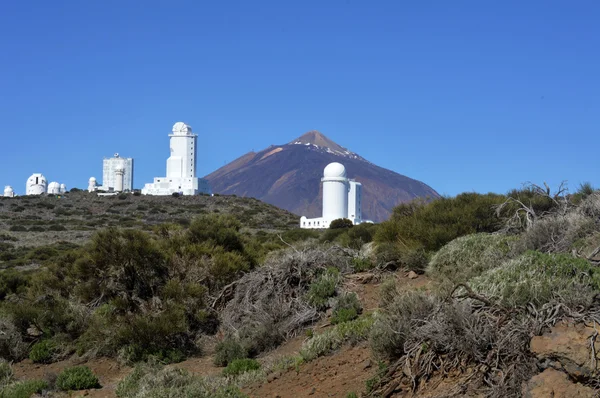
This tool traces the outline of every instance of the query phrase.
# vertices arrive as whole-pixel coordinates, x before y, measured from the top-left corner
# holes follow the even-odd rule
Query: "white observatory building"
[[[41,195],[47,192],[47,179],[40,173],[35,173],[29,177],[26,183],[26,195]]]
[[[97,190],[102,190],[108,192],[114,192],[133,191],[133,177],[134,163],[133,158],[126,158],[120,157],[119,153],[115,153],[112,158],[104,158],[103,163],[103,175],[102,186],[95,185]],[[90,190],[91,185],[88,185],[88,190]],[[93,176],[89,182],[93,179],[96,180]]]
[[[5,186],[4,191],[4,197],[14,197],[15,195],[14,189],[10,186]]]
[[[97,179],[94,177],[90,177],[90,178],[88,181],[88,190],[89,192],[93,192],[97,191],[99,187],[98,188]]]
[[[362,191],[362,184],[353,180],[347,178],[345,168],[341,163],[333,162],[325,167],[323,177],[321,180],[323,184],[323,216],[320,218],[309,219],[303,216],[300,220],[300,227],[308,229],[322,229],[329,228],[331,221],[342,218],[346,218],[352,221],[355,226],[363,222],[361,209]]]
[[[57,195],[61,193],[60,186],[61,185],[57,182],[52,182],[48,184],[47,191],[48,194],[52,194]]]
[[[176,122],[172,129],[172,134],[169,134],[170,140],[170,151],[171,155],[167,160],[166,173],[166,177],[155,177],[153,183],[147,183],[142,190],[142,194],[149,195],[170,195],[174,193],[179,193],[185,195],[196,195],[202,193],[210,194],[210,188],[207,180],[198,178],[196,174],[197,156],[197,135],[192,133],[192,128],[182,122]]]

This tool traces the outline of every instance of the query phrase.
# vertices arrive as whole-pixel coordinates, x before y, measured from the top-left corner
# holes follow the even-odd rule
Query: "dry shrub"
[[[600,223],[600,191],[596,191],[585,198],[579,207],[579,212],[586,217],[594,220],[597,224]]]
[[[524,306],[530,304],[539,307],[547,303],[559,303],[571,308],[580,307],[587,308],[591,305],[595,295],[600,288],[600,268],[592,266],[587,260],[575,258],[568,254],[547,254],[530,251],[517,258],[509,261],[501,267],[489,271],[478,277],[471,280],[471,287],[475,292],[498,301],[502,305],[511,307]]]
[[[197,376],[195,376],[183,369],[166,367],[162,367],[155,365],[140,364],[127,376],[119,382],[116,392],[116,395],[121,398],[173,398],[186,397],[209,398],[239,398],[246,397],[233,385],[217,385]]]
[[[595,224],[592,219],[579,212],[572,211],[565,214],[556,214],[550,215],[536,221],[521,237],[521,245],[526,249],[533,250],[537,250],[548,253],[568,252],[576,241],[594,232]]]
[[[28,347],[26,343],[24,343],[18,329],[10,319],[5,317],[0,319],[0,358],[18,361],[24,358],[27,354]]]
[[[529,354],[528,346],[532,328],[532,323],[517,317],[506,317],[504,312],[480,305],[477,301],[452,299],[442,300],[424,293],[410,292],[396,297],[377,318],[371,332],[371,346],[377,356],[392,361],[391,370],[392,379],[382,380],[383,384],[391,382],[396,371],[402,368],[400,378],[408,378],[416,390],[421,379],[427,379],[436,372],[444,373],[455,370],[466,371],[475,367],[478,371],[466,387],[487,388],[490,397],[517,396],[523,380],[527,380],[534,372],[534,358]],[[381,386],[375,386],[376,394]]]
[[[239,337],[251,336],[253,344],[270,348],[269,344],[259,341],[266,338],[270,339],[273,335],[285,338],[293,336],[306,325],[319,318],[318,310],[307,302],[306,294],[312,282],[328,268],[335,267],[344,272],[349,272],[352,267],[351,260],[355,255],[354,251],[337,247],[304,246],[300,248],[291,248],[276,253],[268,258],[263,266],[247,274],[236,282],[233,297],[227,304],[222,314],[222,322],[227,331],[237,333]]]
[[[433,257],[428,267],[427,271],[428,275],[437,279],[448,280],[454,283],[458,283],[465,282],[489,269],[500,266],[503,261],[514,256],[515,252],[514,245],[517,238],[498,234],[493,234],[479,233],[458,238],[449,243],[437,252]]]

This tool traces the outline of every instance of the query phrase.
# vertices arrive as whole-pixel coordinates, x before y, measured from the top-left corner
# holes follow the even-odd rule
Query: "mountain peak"
[[[312,130],[291,141],[289,144],[295,144],[312,145],[324,148],[328,148],[332,151],[342,154],[349,153],[347,149],[339,145],[330,139],[320,132],[316,130]]]

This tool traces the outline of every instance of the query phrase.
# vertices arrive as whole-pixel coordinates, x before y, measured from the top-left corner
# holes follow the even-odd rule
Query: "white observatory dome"
[[[26,195],[39,195],[43,194],[47,192],[47,181],[45,177],[40,173],[35,173],[27,179],[26,188]]]
[[[172,129],[173,134],[176,135],[190,135],[192,132],[192,127],[182,122],[178,122],[176,123],[175,123]]]
[[[4,191],[4,197],[14,197],[14,191],[12,187],[10,186],[5,186]]]
[[[64,184],[60,184],[60,193],[62,194],[66,193],[67,189],[66,184],[62,183]]]
[[[88,182],[90,183],[88,184],[96,183],[97,181],[98,180],[94,177],[90,177]]]
[[[47,192],[50,194],[55,194],[53,195],[60,194],[60,184],[57,182],[51,182],[48,186]]]
[[[326,166],[324,170],[324,177],[327,178],[346,178],[346,171],[345,167],[341,164],[337,162],[333,162]]]

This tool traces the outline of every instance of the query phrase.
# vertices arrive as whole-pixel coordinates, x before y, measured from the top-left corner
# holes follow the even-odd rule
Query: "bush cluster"
[[[249,371],[256,370],[260,369],[260,363],[254,359],[246,358],[241,359],[236,359],[230,362],[227,366],[223,371],[223,376],[236,376]]]
[[[362,312],[362,306],[360,302],[356,293],[342,293],[338,298],[333,308],[331,323],[336,324],[350,321],[356,319]]]
[[[76,366],[74,367],[67,368],[58,375],[56,382],[57,389],[58,388],[65,391],[90,389],[95,388],[101,388],[98,378],[93,373],[89,367],[85,366]]]

